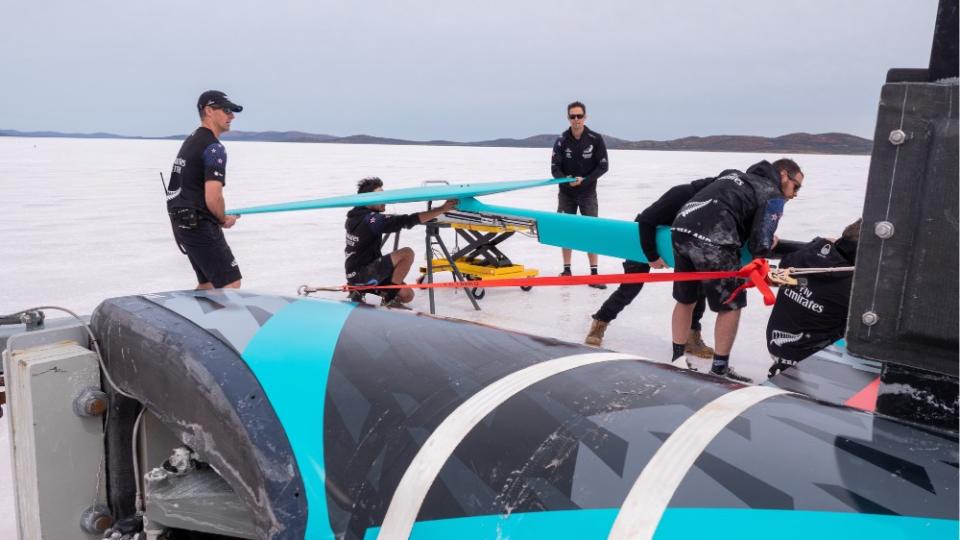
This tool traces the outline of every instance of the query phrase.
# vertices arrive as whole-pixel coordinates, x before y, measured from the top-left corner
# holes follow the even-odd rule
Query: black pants
[[[675,230],[672,234],[675,261],[674,270],[680,272],[736,271],[742,264],[738,247],[717,245]],[[695,301],[700,302],[705,297],[712,311],[717,312],[738,310],[747,306],[747,293],[743,289],[729,302],[724,304],[744,281],[739,278],[726,278],[699,282],[673,282],[673,298],[681,303],[689,304]]]
[[[624,283],[619,286],[604,303],[597,313],[593,315],[594,319],[605,322],[609,322],[615,319],[620,312],[635,299],[643,287],[644,283]],[[698,331],[702,330],[700,322],[705,310],[705,303],[703,294],[701,293],[695,307],[691,329]],[[624,273],[647,273],[651,270],[649,264],[628,260],[623,263]]]

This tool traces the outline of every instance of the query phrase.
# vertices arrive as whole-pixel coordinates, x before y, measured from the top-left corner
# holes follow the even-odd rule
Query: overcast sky
[[[763,0],[733,1],[649,0],[599,1],[526,0],[473,2],[443,1],[193,1],[10,0],[0,12],[0,129],[96,132],[154,136],[185,133],[196,127],[195,102],[203,89],[221,89],[246,108],[233,124],[236,131],[297,130],[336,135],[366,134],[413,139],[476,140],[559,132],[566,127],[565,105],[576,98],[588,104],[588,126],[603,133],[633,140],[732,134],[774,136],[794,132],[845,132],[872,138],[880,88],[889,67],[927,67],[937,0]]]

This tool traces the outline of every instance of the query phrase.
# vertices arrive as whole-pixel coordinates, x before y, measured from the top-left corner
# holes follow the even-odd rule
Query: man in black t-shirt
[[[407,246],[384,256],[381,251],[382,235],[396,232],[429,221],[454,208],[457,200],[449,200],[437,208],[420,213],[393,215],[384,213],[386,204],[376,204],[355,207],[348,211],[345,223],[345,270],[347,282],[352,285],[402,285],[414,261],[414,251]],[[414,291],[409,288],[383,289],[375,293],[382,297],[382,305],[389,307],[401,307],[413,299]],[[358,194],[383,191],[383,181],[377,177],[363,178],[358,184]],[[350,296],[350,300],[362,302],[363,295],[355,291]]]
[[[774,361],[768,374],[772,377],[780,371],[794,365],[843,337],[846,326],[853,276],[851,272],[829,272],[798,276],[798,286],[781,287],[767,325],[766,336],[768,349]],[[798,250],[784,256],[780,262],[780,268],[828,268],[849,267],[854,265],[862,223],[861,219],[847,226],[838,240],[817,238]]]
[[[576,214],[579,208],[580,215],[598,217],[597,179],[608,171],[609,165],[606,146],[601,135],[592,131],[585,125],[586,113],[584,104],[577,101],[567,105],[567,112],[570,128],[562,133],[554,144],[551,162],[551,170],[553,178],[574,177],[574,182],[560,184],[558,196],[558,213]],[[563,270],[561,276],[572,275],[571,266],[572,251],[567,248],[562,248]],[[598,256],[589,252],[588,258],[592,275],[597,273]],[[591,288],[606,289],[606,284],[591,284]]]
[[[212,90],[202,93],[196,106],[202,123],[183,143],[175,160],[167,188],[167,208],[173,227],[175,240],[188,258],[195,272],[198,283],[195,289],[228,288],[239,288],[242,276],[236,261],[224,237],[222,229],[232,228],[239,216],[226,215],[223,194],[226,178],[227,153],[217,137],[229,130],[235,114],[244,108],[230,101],[223,92]]]

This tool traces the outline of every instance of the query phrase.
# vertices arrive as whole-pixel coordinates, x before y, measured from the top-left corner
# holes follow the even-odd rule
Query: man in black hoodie
[[[668,268],[658,250],[656,239],[657,227],[663,225],[671,225],[683,205],[702,189],[711,184],[715,178],[706,178],[672,187],[634,219],[638,224],[641,247],[649,263],[629,260],[623,262],[624,273],[648,273],[651,268],[661,269]],[[620,285],[592,317],[591,327],[585,341],[588,345],[600,346],[607,326],[628,305],[633,301],[643,287],[643,283],[626,283]],[[704,358],[712,358],[714,350],[702,341],[700,322],[705,310],[705,299],[702,288],[693,313],[689,337],[686,343],[685,353]]]
[[[440,207],[424,212],[402,215],[383,214],[386,205],[382,204],[355,207],[348,211],[346,220],[345,267],[347,283],[354,285],[401,285],[413,263],[414,253],[410,247],[403,248],[386,255],[381,254],[382,235],[397,232],[403,228],[411,228],[415,225],[425,223],[454,208],[457,200],[448,200]],[[400,307],[413,299],[414,291],[409,288],[387,289],[377,293],[383,297],[382,305],[389,307]],[[358,181],[358,193],[382,191],[383,183],[379,178],[371,177]],[[359,301],[363,295],[351,295],[352,300]]]
[[[586,116],[584,103],[576,101],[568,105],[567,112],[570,128],[561,134],[554,144],[551,161],[551,171],[554,178],[575,177],[575,182],[559,184],[558,212],[576,215],[578,208],[581,215],[597,217],[598,213],[598,202],[596,188],[598,178],[607,172],[609,165],[605,143],[601,135],[590,130],[585,124]],[[571,249],[562,248],[563,270],[561,276],[571,276]],[[597,274],[597,254],[588,253],[591,274]],[[590,284],[591,288],[606,289],[606,284]]]
[[[724,170],[713,183],[699,192],[681,208],[673,224],[672,233],[676,272],[737,270],[741,267],[740,248],[745,245],[754,257],[767,255],[777,243],[775,232],[786,201],[795,197],[804,179],[804,174],[793,160],[783,158],[771,164],[765,161],[753,165],[745,173],[737,170]],[[741,309],[746,306],[746,294],[742,291],[731,299],[731,295],[740,284],[740,280],[732,278],[703,282],[702,286],[711,310],[718,313],[715,325],[715,350],[711,373],[742,382],[749,382],[748,378],[739,375],[729,367],[729,357],[737,331]],[[700,285],[695,282],[674,282],[673,297],[677,300],[672,319],[673,361],[683,356],[689,328]]]
[[[846,326],[853,276],[851,272],[831,272],[798,277],[799,285],[790,287],[781,287],[769,319],[766,334],[768,350],[775,361],[768,374],[772,376],[806,358],[843,337]],[[780,268],[826,268],[849,267],[854,265],[862,223],[860,219],[846,227],[838,240],[817,238],[797,251],[785,255],[780,262]]]

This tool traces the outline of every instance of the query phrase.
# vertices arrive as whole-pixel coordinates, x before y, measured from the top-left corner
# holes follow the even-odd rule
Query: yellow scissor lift
[[[453,212],[449,212],[437,221],[427,224],[427,251],[432,254],[434,245],[439,247],[446,258],[434,258],[425,266],[421,266],[418,284],[428,280],[432,282],[432,276],[439,272],[451,272],[456,280],[492,280],[534,277],[538,275],[539,270],[514,263],[497,247],[516,233],[535,234],[533,223],[520,222],[488,224],[465,221],[474,216]],[[439,234],[440,228],[451,228],[466,244],[453,253],[449,252]],[[476,301],[485,297],[485,290],[481,287],[466,289],[468,297],[476,309],[480,309]],[[435,312],[431,288],[431,313]],[[532,287],[519,287],[528,292]]]

